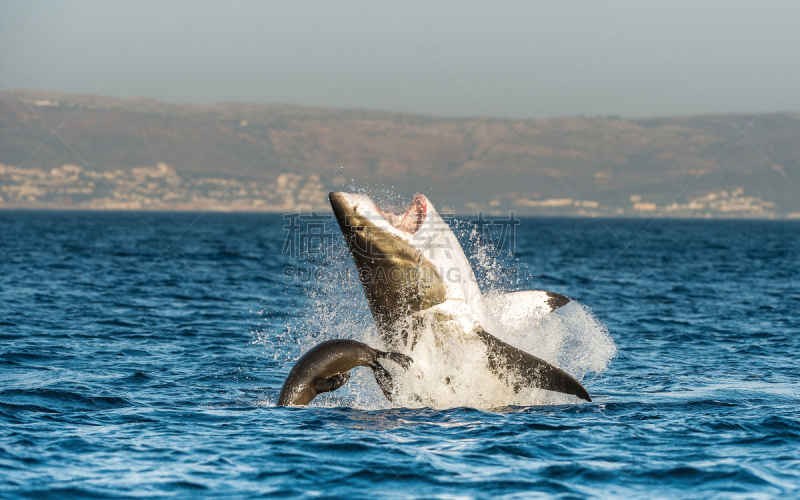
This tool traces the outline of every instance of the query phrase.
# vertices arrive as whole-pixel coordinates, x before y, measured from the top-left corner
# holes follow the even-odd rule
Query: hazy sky
[[[142,96],[177,102],[249,101],[398,110],[444,115],[494,115],[506,117],[619,114],[624,117],[727,112],[800,111],[800,1],[572,1],[521,2],[409,1],[221,2],[199,1],[76,1],[42,2],[1,0],[0,13],[0,88],[30,88],[118,96]]]

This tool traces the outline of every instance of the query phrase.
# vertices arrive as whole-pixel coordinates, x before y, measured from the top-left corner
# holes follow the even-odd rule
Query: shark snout
[[[344,233],[347,234],[345,227],[347,225],[348,218],[354,214],[354,204],[350,198],[352,196],[348,193],[340,192],[329,192],[329,198],[332,209],[337,220]]]
[[[348,208],[348,204],[345,198],[345,193],[339,192],[329,192],[329,198],[331,206],[334,212],[337,216],[342,213]]]

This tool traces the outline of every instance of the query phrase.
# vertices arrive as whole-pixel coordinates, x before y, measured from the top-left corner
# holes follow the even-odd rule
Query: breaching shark
[[[544,316],[568,303],[569,299],[557,293],[534,290],[487,296],[482,294],[469,261],[448,223],[440,217],[433,205],[424,195],[418,194],[404,214],[384,212],[366,195],[332,191],[328,198],[358,272],[381,341],[389,350],[405,352],[416,362],[416,353],[435,352],[434,356],[443,359],[449,355],[462,356],[467,352],[471,361],[487,368],[498,381],[517,394],[524,386],[573,395],[587,401],[592,401],[585,388],[567,372],[494,336],[483,327],[484,319],[489,312],[502,325],[519,325]],[[465,371],[461,366],[461,372],[443,375],[433,383],[456,384]],[[333,374],[328,391],[341,387],[343,374]],[[424,396],[414,395],[419,402],[428,403]],[[330,356],[344,356],[331,351]]]

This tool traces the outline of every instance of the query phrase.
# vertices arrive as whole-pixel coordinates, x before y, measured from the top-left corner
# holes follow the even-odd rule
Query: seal
[[[358,366],[364,366],[372,369],[379,386],[388,400],[392,401],[393,384],[391,374],[377,361],[381,359],[390,359],[406,370],[413,361],[409,356],[394,352],[385,352],[374,349],[363,343],[352,340],[338,339],[323,342],[305,353],[292,368],[283,385],[276,404],[280,406],[299,405],[308,405],[318,394],[334,391],[345,385],[350,379],[350,370]]]

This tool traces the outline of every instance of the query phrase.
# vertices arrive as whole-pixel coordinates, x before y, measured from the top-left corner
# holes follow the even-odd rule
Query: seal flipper
[[[376,350],[376,361],[371,364],[370,367],[375,375],[376,381],[387,399],[392,403],[393,382],[391,374],[381,365],[377,361],[377,359],[389,359],[400,365],[404,369],[408,369],[413,359],[406,355],[395,352],[385,352]]]
[[[413,361],[412,357],[396,352],[388,352],[376,351],[378,358],[382,358],[389,359],[400,365],[403,368],[407,370]]]
[[[370,366],[374,373],[376,381],[387,399],[392,402],[393,383],[391,374],[377,362]]]
[[[482,330],[477,330],[477,334],[487,347],[489,358],[489,367],[504,379],[510,373],[513,377],[510,381],[517,392],[522,387],[528,386],[573,395],[591,403],[591,398],[585,388],[573,377],[563,370],[539,358],[514,347],[502,341]]]

